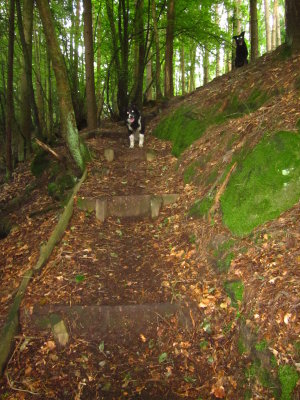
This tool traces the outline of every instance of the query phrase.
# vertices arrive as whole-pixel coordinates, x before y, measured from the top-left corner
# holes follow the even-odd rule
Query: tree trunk
[[[152,79],[153,81],[152,74],[152,54],[150,49],[149,54],[149,61],[147,62],[146,69],[146,85],[147,89],[146,94],[146,99],[147,101],[151,101],[153,99],[152,84]]]
[[[29,97],[28,99],[31,106],[33,112],[34,120],[37,131],[37,135],[42,138],[42,129],[38,113],[38,109],[35,100],[33,87],[32,80],[32,64],[31,55],[27,44],[23,26],[21,11],[20,0],[17,0],[16,3],[17,7],[18,19],[18,23],[21,43],[23,52],[25,72],[26,74],[27,85]],[[30,6],[26,13],[31,13]],[[33,19],[33,15],[28,15],[29,18]]]
[[[190,52],[190,71],[189,88],[189,92],[191,92],[195,90],[195,73],[196,55],[196,47],[193,45],[191,45]]]
[[[205,47],[204,50],[203,67],[203,84],[206,85],[209,81],[209,53],[207,47]]]
[[[161,70],[160,57],[160,53],[159,36],[157,22],[156,11],[156,7],[155,0],[152,0],[152,10],[153,28],[154,32],[155,48],[155,79],[156,99],[158,100],[162,98],[162,94],[160,82]]]
[[[76,119],[77,122],[80,123],[82,118],[82,110],[80,110],[79,84],[78,74],[79,68],[79,59],[78,54],[80,34],[80,6],[81,0],[76,0],[76,14],[74,18],[74,54],[73,58],[72,77],[71,85],[72,93],[72,98]]]
[[[220,74],[220,47],[219,43],[217,43],[216,48],[216,76],[217,78]],[[220,9],[218,4],[216,4],[215,9],[215,22],[218,27],[220,23],[220,16],[219,18]]]
[[[269,18],[270,20],[269,5],[269,0],[264,0],[265,19],[265,23],[266,39],[266,48],[267,52],[271,51],[271,34],[270,25]]]
[[[48,1],[49,0],[36,0],[37,5],[42,22],[46,39],[48,49],[51,59],[56,79],[58,100],[59,99],[60,114],[62,133],[68,148],[74,160],[77,167],[83,172],[85,168],[85,163],[80,150],[79,138],[71,96],[66,67],[64,61],[56,35],[52,16]]]
[[[25,63],[26,63],[25,57],[23,54],[22,66],[21,81],[20,85],[21,89],[21,95],[20,93],[21,101],[20,125],[22,134],[22,143],[24,159],[27,159],[31,153],[31,134],[32,130],[31,111],[30,102],[27,101],[30,97],[30,84],[29,79],[32,78],[27,76]],[[29,68],[32,69],[32,42],[33,20],[33,0],[24,0],[23,5],[23,18],[24,38],[27,49],[28,60],[30,65]]]
[[[182,95],[184,95],[186,91],[185,86],[185,59],[184,46],[181,46],[180,51],[180,62],[181,80],[181,89]]]
[[[299,30],[300,22],[300,4],[299,0],[286,0],[285,6],[286,16],[286,40],[287,44],[291,46],[293,51],[300,49],[300,28]]]
[[[232,26],[232,36],[235,35],[239,35],[241,32],[241,21],[240,17],[241,11],[240,13],[241,4],[241,0],[236,0],[233,5],[233,9]],[[235,40],[233,40],[232,50],[231,65],[234,65],[235,61],[236,51],[235,44]]]
[[[7,95],[6,102],[7,100],[6,109],[6,170],[7,178],[11,179],[13,169],[12,158],[12,128],[14,111],[13,96],[13,67],[14,45],[14,27],[15,5],[15,0],[10,0],[9,5],[9,27],[8,46],[7,77]]]
[[[173,48],[174,34],[175,12],[175,0],[168,0],[167,13],[167,17],[166,40],[165,63],[165,97],[170,98],[174,96],[173,72]]]
[[[250,0],[250,23],[251,43],[251,61],[255,60],[258,56],[258,28],[257,7],[257,0]]]
[[[94,67],[93,35],[92,12],[92,7],[91,0],[83,0],[84,12],[83,11],[84,25],[84,32],[85,54],[86,76],[86,90],[87,112],[87,125],[89,129],[93,129],[97,127],[97,112],[95,92]]]
[[[279,13],[278,0],[275,1],[277,1],[276,14],[276,43],[277,47],[281,45],[281,38],[280,21],[280,17]],[[299,27],[298,28],[299,30]]]
[[[137,56],[136,59],[137,60],[136,67],[135,85],[133,97],[132,102],[141,108],[142,107],[143,93],[143,84],[145,51],[144,28],[143,20],[144,6],[144,0],[136,0],[135,26],[135,43]]]

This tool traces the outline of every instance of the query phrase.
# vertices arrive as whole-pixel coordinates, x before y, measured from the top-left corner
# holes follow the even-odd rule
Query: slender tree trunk
[[[48,124],[47,130],[49,134],[49,140],[50,142],[54,134],[53,130],[54,126],[53,115],[53,110],[52,91],[51,62],[48,52],[47,54],[47,72],[48,86],[47,84],[48,90],[48,116],[47,120]]]
[[[134,90],[133,101],[138,107],[142,107],[143,95],[143,84],[145,51],[144,26],[143,22],[144,6],[144,0],[136,0],[135,28],[135,39],[136,51],[137,55],[136,60],[139,60],[136,64],[136,75],[135,80],[136,84]]]
[[[39,117],[38,113],[38,109],[35,100],[33,87],[32,80],[32,61],[30,52],[28,48],[24,31],[22,18],[21,11],[20,0],[16,0],[18,19],[18,23],[21,43],[23,52],[25,72],[26,72],[27,85],[29,97],[27,101],[29,100],[30,105],[33,112],[34,121],[37,132],[38,137],[42,137],[42,128]],[[32,12],[28,8],[29,13]],[[33,18],[33,16],[29,16],[29,18]],[[32,40],[32,38],[29,39]]]
[[[52,16],[48,1],[49,0],[36,0],[37,7],[38,7],[43,26],[49,53],[51,58],[56,80],[60,111],[60,115],[62,132],[69,150],[74,160],[77,167],[83,172],[85,168],[85,164],[80,149],[79,137],[75,117],[72,101],[70,88],[68,82],[67,71],[56,35]]]
[[[168,0],[167,13],[166,41],[165,64],[165,97],[170,98],[174,96],[173,72],[173,48],[174,34],[175,12],[175,0]]]
[[[151,101],[153,99],[152,82],[153,78],[152,77],[152,58],[151,56],[152,54],[150,49],[149,56],[149,61],[147,62],[146,69],[146,88],[147,86],[146,97],[147,101]]]
[[[280,17],[279,13],[278,0],[276,0],[277,5],[276,8],[276,45],[277,47],[281,45],[281,40],[280,23]]]
[[[162,98],[161,83],[160,85],[161,74],[160,53],[159,36],[157,22],[156,11],[156,7],[155,0],[152,0],[152,10],[153,28],[154,32],[155,50],[155,79],[156,99],[158,100]]]
[[[94,129],[97,125],[97,112],[95,92],[94,67],[93,35],[92,12],[92,7],[91,0],[83,0],[84,11],[83,15],[84,19],[84,31],[85,53],[86,75],[86,89],[87,111],[87,124],[89,129]]]
[[[269,0],[264,0],[265,21],[266,40],[266,48],[267,52],[271,51],[271,39],[270,20],[269,4]]]
[[[180,61],[181,79],[181,89],[182,95],[184,95],[186,91],[185,86],[185,59],[184,46],[181,46],[180,51]]]
[[[14,45],[14,27],[15,5],[15,0],[10,0],[9,5],[9,25],[8,48],[7,75],[7,79],[6,118],[6,170],[7,178],[11,179],[13,169],[12,156],[12,128],[14,111],[13,96],[13,67]]]
[[[299,30],[300,22],[300,4],[299,0],[286,0],[285,4],[286,18],[286,38],[287,44],[291,46],[294,51],[300,49],[300,28]]]
[[[205,47],[204,50],[203,68],[203,83],[204,85],[208,83],[209,81],[209,53],[207,47]]]
[[[190,60],[191,62],[190,67],[190,71],[189,88],[189,92],[191,92],[195,90],[195,73],[196,55],[196,47],[193,45],[191,45],[190,54]]]
[[[22,135],[20,146],[23,154],[23,159],[27,159],[31,152],[31,134],[32,130],[31,111],[30,103],[28,100],[30,95],[30,91],[28,79],[26,72],[25,57],[23,56],[22,64],[21,83],[20,82],[21,92],[20,96],[21,98],[21,103],[20,124]],[[23,7],[23,17],[24,37],[27,49],[27,52],[30,63],[30,69],[32,62],[32,42],[33,20],[33,0],[24,0]]]
[[[79,95],[79,79],[78,75],[79,69],[79,59],[78,54],[80,34],[80,6],[81,0],[76,0],[76,14],[74,20],[74,54],[73,58],[72,79],[71,83],[72,95],[72,99],[75,113],[77,122],[80,122],[81,118],[80,102]]]
[[[257,7],[257,0],[250,0],[250,23],[251,43],[251,60],[255,60],[258,56],[258,28]]]
[[[220,74],[220,47],[219,42],[216,46],[216,76],[217,78]],[[220,9],[218,4],[216,4],[215,9],[215,22],[218,27],[220,23],[220,19],[219,15]]]
[[[241,21],[240,17],[241,11],[240,13],[241,4],[241,0],[236,0],[233,5],[233,9],[232,28],[232,35],[239,35],[241,32]],[[232,50],[231,65],[234,65],[234,62],[236,54],[235,42],[233,39],[232,46]]]

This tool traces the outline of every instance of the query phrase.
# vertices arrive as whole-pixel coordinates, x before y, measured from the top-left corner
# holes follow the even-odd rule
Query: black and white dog
[[[248,64],[248,59],[247,61],[248,53],[247,46],[245,42],[244,37],[245,32],[243,31],[240,35],[234,36],[233,35],[233,39],[235,39],[236,43],[236,51],[235,64],[235,68],[238,68]]]
[[[130,144],[130,148],[134,148],[135,141],[139,141],[139,147],[143,147],[144,142],[145,128],[144,119],[143,119],[141,114],[138,109],[135,105],[131,105],[133,106],[130,106],[127,112],[127,117],[126,122],[128,130]]]

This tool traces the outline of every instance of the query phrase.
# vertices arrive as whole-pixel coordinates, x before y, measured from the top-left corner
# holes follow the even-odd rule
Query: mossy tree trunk
[[[56,35],[52,16],[48,1],[49,0],[36,0],[37,5],[43,26],[47,45],[56,78],[57,89],[59,104],[62,133],[72,157],[74,160],[77,167],[83,172],[85,168],[85,163],[80,150],[79,136],[75,118],[71,95],[66,68],[62,53],[59,46],[58,40]]]

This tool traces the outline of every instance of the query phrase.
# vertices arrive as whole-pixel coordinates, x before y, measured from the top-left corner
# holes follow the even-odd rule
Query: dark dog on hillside
[[[236,36],[233,36],[233,40],[234,38],[236,42],[236,51],[235,64],[235,68],[238,68],[248,64],[248,59],[247,61],[248,53],[247,46],[245,42],[244,37],[245,32],[243,31],[240,35]]]
[[[128,130],[130,146],[130,148],[134,148],[135,141],[139,141],[139,147],[143,147],[144,141],[145,129],[145,125],[144,120],[140,112],[136,106],[135,105],[131,105],[128,110],[127,112],[127,116],[126,123]]]

